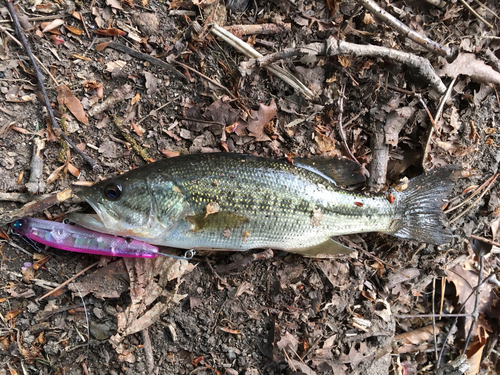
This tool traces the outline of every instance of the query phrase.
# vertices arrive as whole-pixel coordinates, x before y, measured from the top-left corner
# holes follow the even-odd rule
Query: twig
[[[51,73],[37,57],[33,55],[34,58],[40,66],[41,66],[54,82],[56,86],[60,84],[58,82],[56,79]],[[0,30],[4,32],[7,36],[22,48],[23,48],[23,44],[20,42],[5,29],[4,27],[0,26]]]
[[[439,137],[441,134],[434,119],[421,95],[419,94],[417,95],[418,99],[424,108],[427,114],[428,115],[435,132]]]
[[[432,313],[434,314],[404,314],[402,315],[394,314],[395,319],[396,318],[402,319],[423,318],[441,318],[439,319],[445,318],[449,318],[453,317],[457,318],[466,317],[470,317],[473,315],[471,314],[460,314],[462,313],[454,314],[436,314]]]
[[[500,17],[493,11],[484,4],[477,0],[474,0],[476,3],[485,9],[490,13],[496,18],[500,20]]]
[[[464,205],[469,201],[475,196],[489,184],[494,177],[494,175],[492,175],[467,198],[465,199],[459,204],[448,209],[444,211],[445,214],[449,213],[459,208]]]
[[[113,118],[114,123],[116,126],[120,131],[122,136],[131,144],[132,148],[142,159],[148,163],[152,161],[154,160],[150,157],[150,156],[147,151],[138,145],[138,144],[132,136],[123,130],[123,124],[124,120],[115,116]]]
[[[211,271],[214,275],[224,286],[228,287],[229,285],[226,280],[225,280],[215,271],[210,262],[208,258],[208,257],[205,256],[205,261],[209,267]]]
[[[44,21],[56,19],[61,18],[71,17],[73,15],[66,13],[62,14],[46,16],[32,17],[27,18],[28,21]],[[0,24],[3,23],[10,23],[13,21],[9,20],[0,20]],[[89,13],[88,11],[84,11],[79,14],[85,14]]]
[[[257,68],[272,64],[281,60],[288,60],[293,58],[300,54],[300,50],[296,48],[287,48],[283,50],[275,53],[269,54],[259,58],[255,59],[249,59],[248,61],[244,61],[240,63],[240,68],[244,71],[249,70],[253,68]]]
[[[31,202],[27,204],[21,208],[17,210],[5,213],[0,216],[0,226],[14,221],[22,218],[26,216],[32,216],[37,213],[41,212],[52,206],[60,203],[64,201],[73,197],[73,193],[71,189],[67,189],[63,191],[56,194],[51,195],[46,198],[39,201],[33,203]]]
[[[231,33],[217,25],[214,25],[211,30],[212,33],[219,37],[249,58],[259,58],[264,56]],[[315,95],[298,79],[286,70],[274,65],[264,66],[268,71],[272,73],[300,92],[309,99],[313,99]]]
[[[459,1],[475,16],[481,21],[487,25],[490,29],[493,29],[495,27],[492,25],[488,22],[471,7],[466,1],[462,0]]]
[[[439,368],[440,362],[445,350],[446,344],[449,338],[453,331],[453,328],[457,323],[460,316],[457,316],[453,324],[448,331],[447,335],[445,339],[441,350],[439,356],[438,360],[436,364],[436,369]],[[467,302],[469,299],[482,284],[489,281],[489,280],[496,275],[492,274],[489,276],[475,287],[471,292],[463,303],[458,315],[463,311],[465,307]],[[469,317],[473,315],[468,313]],[[444,315],[448,317],[449,314]]]
[[[437,339],[436,334],[436,330],[435,309],[435,285],[436,277],[433,277],[432,288],[432,297],[431,302],[432,300],[432,325],[433,329],[434,347],[435,357],[437,363],[438,356]]]
[[[225,26],[224,29],[236,35],[244,35],[257,34],[264,35],[275,34],[284,32],[291,31],[291,23],[276,24],[272,23],[270,24],[259,24],[241,25],[237,25]]]
[[[459,214],[457,215],[453,218],[449,220],[449,224],[453,223],[454,222],[463,216],[478,202],[479,202],[489,189],[496,180],[500,174],[498,173],[494,175],[494,176],[490,182],[485,189],[477,199],[472,203],[463,211]]]
[[[134,124],[138,125],[141,124],[143,121],[152,116],[151,115],[150,113],[139,120]],[[155,109],[152,109],[156,112],[162,109],[168,105],[172,103],[170,101],[165,104]]]
[[[378,18],[382,20],[402,34],[427,49],[440,55],[445,57],[450,56],[452,52],[449,48],[442,45],[422,35],[411,29],[403,23],[387,12],[379,7],[376,3],[371,0],[358,0],[359,3],[371,12]]]
[[[229,89],[218,82],[203,74],[195,69],[175,60],[172,61],[186,69],[191,71],[197,74],[208,81],[227,92],[229,96],[230,96],[234,99],[238,99]]]
[[[246,257],[239,261],[234,262],[227,265],[218,267],[217,271],[221,274],[227,273],[239,268],[246,266],[251,263],[258,260],[263,260],[272,258],[274,255],[273,251],[270,248],[262,252],[253,254],[250,256]]]
[[[496,69],[496,70],[500,72],[500,59],[493,53],[491,49],[487,48],[489,49],[486,49],[485,54],[494,66]]]
[[[471,238],[481,241],[486,243],[500,248],[500,243],[492,240],[490,240],[486,238],[474,235],[470,235]]]
[[[148,371],[151,374],[155,373],[154,372],[155,366],[154,358],[151,341],[148,330],[147,328],[141,331],[141,336],[142,336],[145,354]]]
[[[341,88],[340,95],[338,101],[339,109],[338,130],[342,140],[344,147],[352,160],[357,162],[357,160],[352,153],[347,143],[346,137],[343,128],[343,101],[345,96],[345,92],[346,84],[344,83]]]
[[[37,80],[43,96],[44,100],[52,125],[53,129],[57,129],[66,142],[89,164],[92,166],[93,170],[97,170],[99,168],[98,164],[79,149],[77,147],[61,129],[55,118],[50,101],[47,94],[44,83],[44,77],[39,68],[34,55],[32,53],[27,40],[23,32],[13,5],[12,0],[7,0],[6,2],[10,13],[15,25],[15,29],[21,40],[23,46],[30,59],[36,74]]]
[[[446,91],[446,87],[435,71],[429,60],[413,54],[375,45],[362,45],[346,42],[331,36],[325,42],[317,43],[312,43],[300,48],[301,52],[310,54],[312,53],[321,54],[329,56],[344,55],[351,55],[360,57],[364,56],[384,58],[404,64],[414,69],[434,87],[441,95]]]
[[[454,84],[456,80],[456,78],[454,78],[450,83],[447,88],[446,91],[442,97],[437,111],[435,116],[434,117],[434,121],[437,123],[439,120],[444,107],[444,105],[451,93]],[[424,153],[422,159],[422,167],[426,170],[425,166],[425,162],[430,148],[430,145],[434,131],[434,126],[430,128],[429,133],[427,140],[426,145],[424,149]]]
[[[128,47],[115,42],[111,42],[105,47],[114,49],[121,52],[126,53],[138,59],[150,62],[152,64],[160,67],[171,73],[178,78],[182,79],[184,82],[187,78],[177,70],[176,70],[174,66],[159,59],[153,57],[149,55],[136,51]]]
[[[465,353],[470,341],[472,334],[474,328],[478,319],[479,313],[478,311],[480,298],[480,287],[482,284],[482,280],[484,268],[484,254],[482,251],[479,258],[480,267],[478,277],[478,283],[477,287],[475,291],[475,302],[474,309],[472,315],[473,320],[469,329],[466,341],[464,347],[463,353]]]
[[[89,266],[79,272],[61,284],[57,287],[53,289],[41,297],[36,300],[39,301],[49,296],[55,292],[71,282],[82,274],[84,273],[98,264],[99,264],[99,262],[95,262]]]

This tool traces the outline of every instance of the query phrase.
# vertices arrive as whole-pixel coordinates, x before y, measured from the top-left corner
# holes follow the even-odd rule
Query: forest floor
[[[95,169],[64,142],[50,122],[31,61],[21,46],[6,3],[0,4],[0,250],[0,375],[7,374],[366,374],[491,374],[500,372],[498,295],[500,199],[497,177],[500,158],[500,103],[496,87],[500,82],[500,4],[497,0],[473,1],[377,1],[384,11],[373,10],[371,1],[306,0],[260,1],[157,0],[33,1],[17,1],[17,13],[34,56],[38,59],[51,105],[58,121],[79,150],[97,163]],[[356,160],[370,175],[364,193],[385,192],[402,181],[443,165],[459,164],[463,171],[445,207],[453,236],[452,243],[436,246],[374,233],[345,236],[357,251],[350,256],[310,258],[283,252],[199,253],[191,260],[109,258],[33,246],[12,233],[8,223],[23,214],[56,221],[86,205],[70,193],[55,200],[55,193],[84,186],[163,158],[192,153],[233,152],[276,158],[345,156]],[[401,26],[394,26],[379,13],[401,20]],[[73,280],[48,296],[43,295],[69,279]],[[288,73],[297,88],[279,78]],[[273,60],[255,62],[257,52]],[[407,37],[409,29],[416,33],[414,41]]]

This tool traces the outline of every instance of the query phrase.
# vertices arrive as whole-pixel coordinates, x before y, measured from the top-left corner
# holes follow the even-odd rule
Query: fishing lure
[[[108,256],[154,258],[160,255],[189,260],[194,256],[194,251],[188,250],[183,257],[160,253],[158,247],[134,239],[105,234],[89,230],[78,226],[33,218],[26,217],[11,223],[12,229],[19,234],[24,236],[34,241],[56,248],[69,251]]]

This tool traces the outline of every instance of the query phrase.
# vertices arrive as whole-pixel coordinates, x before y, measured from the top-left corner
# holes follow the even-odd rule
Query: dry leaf
[[[481,60],[477,59],[475,55],[470,53],[462,53],[451,63],[446,63],[438,72],[439,75],[445,75],[454,78],[461,74],[469,76],[474,81],[481,83],[487,83],[500,84],[500,73],[496,71],[491,67],[487,65]]]
[[[50,40],[57,46],[62,44],[66,41],[64,39],[56,35],[51,35]]]
[[[65,25],[65,28],[72,33],[76,35],[81,35],[83,34],[83,30],[79,29],[79,28],[68,25]]]
[[[208,215],[213,214],[219,212],[220,207],[218,203],[216,202],[211,202],[207,204],[206,208],[206,212],[205,219]]]
[[[116,28],[107,28],[109,29],[104,29],[94,30],[94,33],[104,36],[126,36],[127,34],[126,32]]]
[[[469,298],[477,284],[478,280],[478,273],[467,270],[461,265],[458,265],[454,268],[447,271],[447,279],[455,285],[456,293],[460,305],[464,305],[462,312],[464,314],[472,314],[475,307],[475,296],[473,295]],[[488,283],[484,283],[481,285],[478,304],[478,310],[479,314],[484,314],[488,312],[496,299],[492,284]],[[466,317],[465,331],[467,332],[472,321],[472,317]]]
[[[239,135],[246,135],[245,129],[252,136],[260,140],[263,133],[264,126],[276,116],[277,112],[277,107],[273,98],[268,106],[261,103],[259,107],[258,111],[252,110],[251,115],[248,121],[238,120],[234,125],[234,132]]]
[[[46,25],[42,31],[44,33],[48,32],[57,28],[64,24],[66,22],[62,19],[55,19]]]
[[[86,125],[88,124],[88,119],[81,103],[72,93],[70,89],[64,84],[56,87],[56,91],[58,92],[57,100],[60,105],[65,105],[68,109],[73,115],[79,121]]]

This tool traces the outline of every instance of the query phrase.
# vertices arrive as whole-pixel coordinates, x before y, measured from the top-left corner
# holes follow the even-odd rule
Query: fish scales
[[[188,199],[196,214],[204,214],[209,203],[218,202],[220,207],[219,211],[240,214],[248,217],[248,222],[235,229],[229,215],[225,227],[217,230],[184,231],[179,233],[179,237],[189,237],[199,247],[210,243],[212,247],[229,247],[237,249],[246,249],[262,247],[283,248],[303,247],[306,243],[322,243],[332,235],[375,230],[387,227],[387,223],[383,224],[370,222],[370,214],[381,214],[384,209],[389,220],[392,210],[387,200],[374,199],[345,193],[337,188],[332,182],[310,171],[284,163],[250,158],[242,159],[224,159],[224,165],[215,167],[207,161],[200,163],[181,163],[168,169],[168,174],[178,181],[179,187],[189,194]],[[312,224],[315,209],[321,213],[322,217],[317,226]],[[228,237],[220,235],[226,228],[231,230]],[[355,201],[363,202],[363,207],[355,206]],[[367,215],[367,220],[360,222],[358,218]]]
[[[76,214],[74,220],[82,226],[107,233],[130,236],[154,244],[181,248],[246,250],[256,248],[271,248],[299,252],[328,242],[332,236],[355,233],[379,231],[406,238],[414,238],[436,243],[449,239],[449,233],[444,227],[440,204],[452,185],[450,176],[454,168],[443,169],[416,179],[404,193],[392,192],[397,202],[392,203],[383,195],[371,196],[349,192],[338,188],[332,179],[316,169],[286,162],[245,155],[220,153],[189,155],[163,160],[126,173],[116,178],[104,181],[78,194],[93,206],[99,218]],[[213,206],[219,207],[214,213],[207,208]],[[423,224],[434,229],[430,229],[419,230]]]

